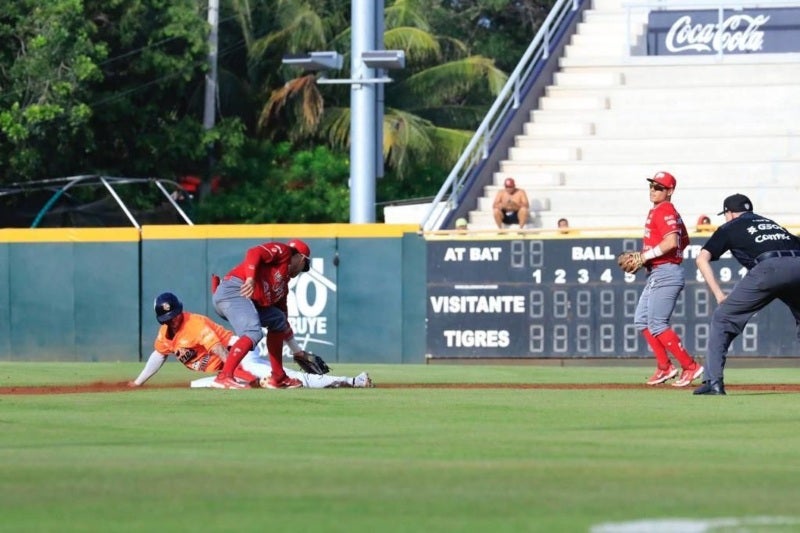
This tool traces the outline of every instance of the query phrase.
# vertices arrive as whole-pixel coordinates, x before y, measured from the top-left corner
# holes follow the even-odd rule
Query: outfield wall
[[[183,301],[186,309],[206,314],[226,325],[213,311],[209,287],[210,273],[224,274],[243,259],[246,248],[271,240],[306,239],[312,250],[313,272],[300,276],[290,287],[289,314],[299,340],[331,362],[377,362],[382,363],[423,362],[424,353],[425,287],[425,242],[411,225],[329,225],[143,226],[141,233],[135,229],[0,229],[0,279],[7,280],[0,289],[0,360],[23,361],[138,361],[149,356],[158,326],[153,313],[153,298],[163,291],[175,292]]]
[[[208,282],[212,273],[223,275],[242,259],[246,248],[270,240],[305,239],[312,248],[312,271],[297,278],[291,285],[289,315],[299,341],[331,362],[362,363],[418,363],[437,358],[645,358],[651,355],[632,324],[634,309],[645,280],[644,275],[626,276],[616,267],[616,253],[639,246],[640,238],[547,236],[539,235],[438,236],[426,241],[412,225],[325,225],[201,226],[145,226],[140,233],[137,229],[2,229],[0,238],[0,361],[140,361],[149,355],[158,326],[151,305],[156,295],[167,290],[178,294],[187,309],[205,314],[227,325],[213,310]],[[695,236],[686,252],[687,285],[677,303],[672,322],[688,349],[697,356],[706,354],[710,316],[716,306],[693,262],[705,238]],[[731,348],[731,356],[788,357],[799,355],[793,318],[783,303],[774,302],[757,314]],[[713,265],[726,291],[746,272],[729,256]]]

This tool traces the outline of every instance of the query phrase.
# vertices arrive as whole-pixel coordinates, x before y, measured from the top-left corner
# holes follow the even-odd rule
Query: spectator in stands
[[[569,224],[568,219],[564,218],[560,218],[557,222],[557,226],[559,230],[559,233],[563,234],[567,234],[571,233],[571,231],[569,227]]]
[[[456,220],[455,224],[455,228],[458,232],[463,233],[467,232],[468,230],[468,222],[466,218],[461,217]]]
[[[716,229],[713,225],[712,227],[710,218],[706,215],[702,215],[697,219],[696,233],[712,233]]]
[[[522,230],[528,222],[529,210],[529,203],[527,195],[523,189],[517,189],[514,178],[506,178],[504,182],[504,189],[498,191],[493,204],[493,209],[494,219],[498,228],[502,229],[505,225],[518,224]]]

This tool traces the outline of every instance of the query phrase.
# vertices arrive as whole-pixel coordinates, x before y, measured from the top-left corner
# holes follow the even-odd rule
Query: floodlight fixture
[[[284,56],[281,63],[289,65],[296,66],[308,71],[333,70],[340,70],[343,65],[343,56],[337,52],[333,51],[320,51],[304,54],[296,54]]]
[[[405,52],[402,50],[376,50],[372,51],[363,51],[360,58],[367,67],[375,69],[400,69],[405,67]]]

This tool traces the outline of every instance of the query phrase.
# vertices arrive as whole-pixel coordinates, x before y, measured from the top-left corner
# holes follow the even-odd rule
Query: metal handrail
[[[164,186],[165,183],[171,185],[177,190],[184,190],[180,184],[170,179],[152,178],[135,178],[106,176],[90,174],[69,177],[48,179],[35,181],[14,183],[0,188],[0,197],[5,196],[41,190],[57,189],[40,210],[31,224],[31,228],[36,228],[47,213],[64,194],[71,188],[85,186],[97,187],[99,185],[103,185],[134,227],[141,230],[141,226],[135,218],[115,189],[113,185],[153,183],[185,222],[189,225],[195,225],[192,221]]]
[[[423,231],[438,229],[452,210],[458,207],[458,197],[464,187],[466,182],[474,173],[481,162],[488,158],[491,147],[497,139],[498,130],[519,107],[521,102],[521,88],[528,84],[539,61],[547,61],[550,55],[551,36],[559,31],[568,13],[576,11],[584,0],[558,0],[553,7],[493,104],[431,204],[421,222],[420,227]],[[441,210],[438,206],[442,201],[446,201],[446,208]]]

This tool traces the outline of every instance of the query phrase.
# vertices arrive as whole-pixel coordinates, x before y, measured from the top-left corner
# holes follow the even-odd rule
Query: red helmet
[[[287,242],[288,246],[296,250],[303,255],[309,258],[311,254],[309,246],[301,240],[297,239],[292,239]]]
[[[287,246],[293,249],[299,253],[304,257],[305,262],[303,272],[309,271],[310,267],[310,256],[311,254],[309,246],[301,240],[297,239],[292,239],[287,242]]]

